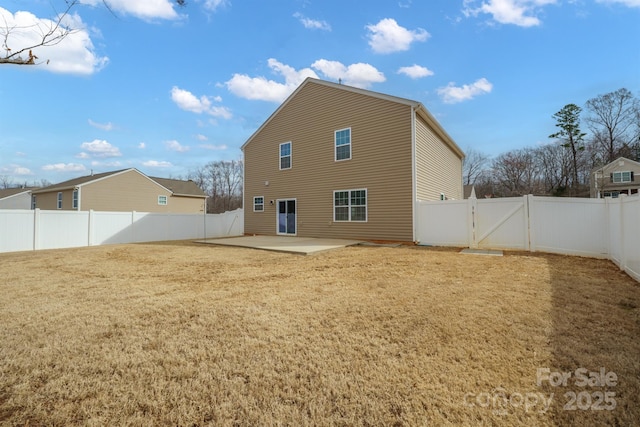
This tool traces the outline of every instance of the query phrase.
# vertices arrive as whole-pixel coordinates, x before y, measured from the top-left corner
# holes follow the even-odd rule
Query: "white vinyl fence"
[[[471,199],[455,201],[420,201],[418,205],[418,240],[421,245],[453,246],[488,249],[507,249],[546,252],[611,259],[635,279],[640,280],[640,196],[598,199],[540,197],[529,195],[523,197],[488,199]]]
[[[36,210],[0,210],[0,252],[6,252],[91,246],[107,244],[224,237],[244,235],[244,213],[242,209],[220,214],[174,214],[131,212],[67,211]]]

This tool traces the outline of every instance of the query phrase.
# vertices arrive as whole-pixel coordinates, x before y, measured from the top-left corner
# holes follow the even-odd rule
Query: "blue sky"
[[[517,148],[549,143],[548,135],[555,131],[552,115],[568,103],[583,105],[590,98],[625,87],[640,96],[640,0],[396,0],[384,1],[284,0],[262,1],[218,0],[190,0],[183,9],[169,0],[108,0],[111,12],[98,0],[82,0],[68,19],[77,31],[56,46],[35,49],[40,66],[0,65],[0,175],[19,183],[47,180],[53,183],[88,174],[134,167],[151,176],[181,177],[211,161],[241,159],[240,146],[308,75],[423,102],[462,149],[472,148],[493,156]],[[6,27],[15,27],[7,40],[7,47],[15,49],[37,34],[31,29],[43,27],[65,3],[61,0],[2,0],[0,11]]]

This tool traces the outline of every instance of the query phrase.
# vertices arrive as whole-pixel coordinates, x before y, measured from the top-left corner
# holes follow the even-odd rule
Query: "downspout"
[[[416,110],[412,105],[411,110],[411,146],[412,188],[412,239],[413,243],[418,243],[418,226],[419,222],[417,218],[418,214],[417,193],[417,170],[416,161],[417,157],[416,130]]]

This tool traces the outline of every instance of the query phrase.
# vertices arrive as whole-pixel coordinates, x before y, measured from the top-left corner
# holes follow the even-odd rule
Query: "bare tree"
[[[236,209],[242,206],[243,182],[243,161],[231,160],[233,161],[220,161],[210,162],[203,166],[189,173],[188,178],[193,180],[208,196],[207,213],[219,213]]]
[[[489,163],[489,156],[479,151],[472,148],[465,149],[465,156],[463,164],[463,185],[474,185],[482,175],[487,171]]]
[[[493,160],[492,165],[492,175],[496,185],[496,195],[501,196],[519,196],[529,194],[537,194],[539,186],[539,167],[535,158],[535,151],[530,148],[524,148],[507,152],[502,154]]]
[[[13,182],[12,178],[6,175],[0,175],[0,189],[7,189],[12,187]]]
[[[640,112],[640,103],[629,90],[622,88],[614,92],[607,93],[588,100],[585,106],[589,113],[586,121],[591,131],[594,142],[600,147],[603,153],[603,162],[608,163],[616,159],[626,147],[632,147],[638,143]]]
[[[568,151],[560,145],[556,144],[549,144],[541,147],[536,150],[536,155],[541,174],[541,178],[543,183],[543,190],[544,194],[556,196],[560,196],[564,195],[569,186],[569,182],[571,173],[571,160]]]

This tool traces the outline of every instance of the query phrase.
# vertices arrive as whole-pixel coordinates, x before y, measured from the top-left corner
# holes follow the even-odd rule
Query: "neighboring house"
[[[418,200],[462,199],[462,151],[421,103],[353,87],[307,78],[242,146],[245,164],[244,195],[245,219],[245,234],[282,235],[404,241],[417,241],[416,209]]]
[[[32,200],[31,191],[35,188],[31,187],[24,187],[20,188],[0,189],[0,209],[32,209],[31,200]]]
[[[617,198],[620,194],[633,195],[637,195],[640,188],[640,163],[623,157],[621,157],[602,167],[593,170],[591,176],[591,189],[590,193],[592,198],[612,197]]]
[[[33,207],[47,210],[108,211],[126,211],[176,213],[204,213],[206,194],[192,181],[187,181],[149,177],[135,168],[90,175],[73,179],[33,191]]]

